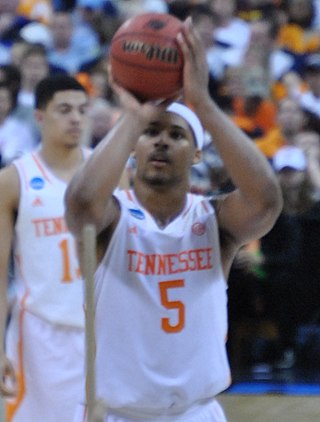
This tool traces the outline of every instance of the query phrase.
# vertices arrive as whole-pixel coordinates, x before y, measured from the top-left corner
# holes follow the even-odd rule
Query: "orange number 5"
[[[159,283],[161,303],[166,309],[176,309],[178,314],[178,321],[174,326],[170,321],[170,319],[166,317],[161,319],[161,325],[163,330],[169,333],[175,333],[179,332],[184,328],[185,324],[185,308],[184,304],[180,301],[174,301],[169,299],[168,294],[169,289],[175,288],[179,288],[184,287],[184,280],[180,279],[182,280],[163,281]]]

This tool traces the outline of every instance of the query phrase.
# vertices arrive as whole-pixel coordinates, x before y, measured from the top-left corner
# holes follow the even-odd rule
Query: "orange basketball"
[[[181,29],[182,22],[177,18],[169,14],[153,13],[147,13],[135,16],[121,25],[112,38],[110,49],[110,59],[113,79],[117,83],[131,92],[142,101],[173,97],[181,91],[182,85],[183,55],[175,38]]]

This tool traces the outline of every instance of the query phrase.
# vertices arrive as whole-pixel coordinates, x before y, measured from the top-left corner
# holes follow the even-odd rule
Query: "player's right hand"
[[[6,398],[11,398],[16,396],[17,392],[17,385],[15,371],[11,362],[5,355],[0,358],[0,395]]]
[[[139,100],[136,96],[126,89],[115,82],[112,76],[111,66],[109,63],[108,72],[108,78],[109,84],[112,89],[117,96],[121,107],[125,110],[132,113],[135,117],[135,119],[140,118],[147,122],[158,116],[161,112],[165,111],[169,104],[176,100],[178,96],[172,97],[174,98],[161,99],[153,101],[147,101],[143,102]]]

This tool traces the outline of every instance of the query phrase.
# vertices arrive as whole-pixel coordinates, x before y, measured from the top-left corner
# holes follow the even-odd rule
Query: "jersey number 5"
[[[163,281],[159,283],[161,303],[166,309],[171,310],[177,310],[177,323],[173,324],[168,317],[162,318],[161,323],[162,329],[166,332],[171,333],[175,333],[179,332],[184,328],[185,324],[185,306],[183,302],[175,300],[170,300],[169,295],[169,290],[175,288],[179,288],[184,287],[184,280],[183,279],[179,280]]]

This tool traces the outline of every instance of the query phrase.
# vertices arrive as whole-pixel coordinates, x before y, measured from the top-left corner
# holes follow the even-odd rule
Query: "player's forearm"
[[[0,279],[0,342],[1,340],[0,347],[0,356],[1,356],[5,355],[5,351],[4,346],[6,327],[7,321],[8,308],[7,293],[7,281],[5,280]]]
[[[132,113],[125,113],[107,136],[99,144],[95,149],[93,153],[76,174],[69,184],[66,194],[67,215],[67,221],[72,231],[75,231],[78,224],[95,223],[98,228],[101,228],[102,220],[104,227],[108,225],[106,213],[106,209],[115,189],[119,184],[123,170],[139,136],[143,127],[138,118]]]

